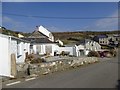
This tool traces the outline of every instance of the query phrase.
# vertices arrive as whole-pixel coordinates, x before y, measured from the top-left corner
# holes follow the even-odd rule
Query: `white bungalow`
[[[1,34],[0,35],[0,74],[1,76],[5,76],[14,77],[15,75],[16,69],[15,71],[16,67],[16,63],[23,63],[25,62],[26,54],[27,52],[29,55],[30,51],[30,48],[29,50],[30,43],[24,40],[17,38],[18,37],[9,36]]]
[[[31,53],[42,55],[47,55],[54,56],[54,50],[55,52],[58,47],[59,47],[54,41],[54,35],[53,37],[52,33],[42,26],[37,26],[37,29],[34,31],[33,32],[30,36],[25,38],[26,37],[22,38],[22,39],[30,41],[31,45],[30,44],[30,49]]]
[[[86,56],[89,52],[90,51],[100,51],[101,49],[101,45],[98,43],[94,41],[89,39],[85,39],[85,40],[80,41],[78,45],[80,51],[81,51],[82,53],[83,51]]]
[[[52,42],[49,40],[45,38],[40,38],[38,39],[34,40],[36,41],[32,41],[30,47],[31,53],[42,55],[47,55],[54,56],[55,51],[57,51],[59,47],[56,43]]]
[[[85,48],[88,50],[93,51],[97,51],[101,50],[101,45],[98,43],[94,41],[89,41],[85,43]]]

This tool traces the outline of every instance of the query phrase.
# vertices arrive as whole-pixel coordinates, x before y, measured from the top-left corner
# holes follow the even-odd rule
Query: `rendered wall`
[[[11,64],[10,57],[9,48],[10,50],[9,45],[9,37],[8,37],[4,35],[0,34],[0,75],[3,76],[11,76],[10,73]]]

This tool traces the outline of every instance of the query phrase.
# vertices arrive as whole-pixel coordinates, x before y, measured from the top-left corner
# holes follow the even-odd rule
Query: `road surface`
[[[120,64],[118,61],[118,60],[117,56],[116,58],[108,58],[100,59],[100,62],[98,63],[93,64],[86,66],[80,67],[75,69],[64,71],[51,74],[41,77],[36,77],[32,79],[24,81],[17,81],[17,83],[11,84],[4,83],[3,86],[3,88],[115,88],[118,84],[118,64]]]

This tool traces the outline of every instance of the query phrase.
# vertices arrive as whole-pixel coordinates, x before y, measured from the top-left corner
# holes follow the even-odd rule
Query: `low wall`
[[[46,74],[55,72],[64,70],[77,67],[93,63],[98,62],[98,61],[97,57],[85,57],[81,58],[73,58],[58,60],[49,62],[34,64],[21,64],[17,65],[18,75],[18,76],[29,75],[34,75],[32,74],[40,75],[44,75]]]

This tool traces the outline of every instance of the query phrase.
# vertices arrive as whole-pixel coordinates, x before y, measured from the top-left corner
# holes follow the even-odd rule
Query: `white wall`
[[[32,53],[36,54],[37,53],[36,49],[36,45],[33,45],[33,52]]]
[[[54,52],[57,51],[59,51],[59,46],[55,44],[52,44],[52,54],[50,55],[54,56]]]
[[[16,58],[16,63],[24,63],[25,58],[25,54],[28,50],[29,52],[29,47],[30,43],[26,43],[26,44],[22,41],[18,39],[15,38],[15,39],[12,37],[6,35],[0,34],[0,75],[5,76],[13,77],[11,75],[11,54],[15,54]],[[18,51],[17,43],[19,40],[20,43],[19,44],[20,48],[19,49],[20,51]],[[17,58],[18,55],[18,52],[21,52],[19,54],[22,55],[20,58]],[[23,50],[26,48],[26,51]]]
[[[46,46],[51,46],[52,48],[52,52],[49,54],[52,56],[54,56],[54,52],[57,51],[59,51],[56,53],[60,54],[63,50],[64,51],[70,52],[70,55],[79,56],[80,56],[78,47],[77,46],[75,47],[76,46],[66,47],[60,47],[56,44],[37,44],[32,46],[34,47],[33,48],[34,54],[37,54],[37,48],[36,50],[37,46],[41,47],[41,51],[38,53],[41,55],[46,54],[46,48],[45,50]]]
[[[30,53],[30,43],[25,42],[21,41],[18,41],[21,43],[18,44],[20,49],[18,52],[21,52],[18,54],[22,56],[18,57],[16,62],[19,63],[24,63],[24,61],[25,63],[26,53],[27,51],[29,55]]]
[[[84,45],[79,45],[77,46],[79,50],[82,49],[84,50],[85,49]]]
[[[12,76],[10,75],[11,69],[11,63],[9,49],[10,49],[9,46],[9,37],[8,37],[4,35],[0,34],[0,75],[3,76]]]
[[[65,51],[70,52],[70,55],[74,55],[73,48],[75,47],[59,47],[59,53],[62,53],[60,52]]]
[[[8,42],[11,42],[9,43],[10,49],[10,55],[14,53],[16,57],[16,61],[17,59],[17,41],[12,39]]]
[[[85,45],[86,49],[94,51],[98,51],[102,48],[101,47],[97,42],[87,42]]]
[[[30,53],[30,43],[25,43],[25,48],[27,53],[28,52],[29,55]]]
[[[24,48],[25,44],[24,46],[24,42],[19,41],[20,43],[19,44],[19,48],[20,48],[18,52],[19,52],[19,55],[16,56],[20,56],[18,57],[16,62],[19,63],[24,63],[25,59],[25,55]]]

